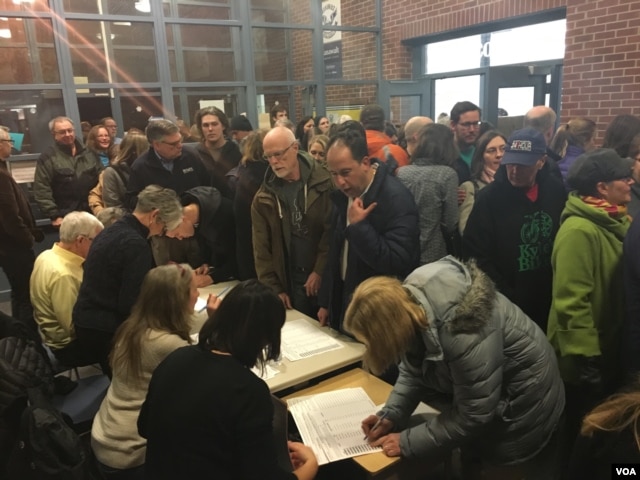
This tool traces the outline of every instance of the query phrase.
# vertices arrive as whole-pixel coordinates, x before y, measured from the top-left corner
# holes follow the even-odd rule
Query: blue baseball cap
[[[542,133],[532,128],[526,128],[513,132],[507,141],[505,153],[502,160],[502,164],[514,164],[528,166],[533,166],[542,157],[546,155],[547,150],[546,141]]]

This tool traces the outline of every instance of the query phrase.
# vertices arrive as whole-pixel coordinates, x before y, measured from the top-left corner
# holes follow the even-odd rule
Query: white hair
[[[69,213],[64,217],[60,227],[60,241],[64,243],[72,243],[80,236],[92,237],[97,229],[101,230],[104,228],[102,223],[94,216],[86,212],[74,211]]]

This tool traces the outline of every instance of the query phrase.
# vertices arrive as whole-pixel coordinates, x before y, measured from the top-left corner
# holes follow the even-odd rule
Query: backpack
[[[51,398],[53,394],[53,372],[48,359],[44,358],[35,342],[26,338],[12,336],[0,339],[0,417],[2,417],[7,409],[18,400],[26,397],[28,388],[35,387],[41,388],[44,394]]]
[[[42,389],[32,387],[27,389],[28,403],[22,414],[18,439],[7,465],[7,480],[95,480],[97,477],[92,469],[94,465],[91,453],[88,447],[65,419],[62,413],[54,408]]]

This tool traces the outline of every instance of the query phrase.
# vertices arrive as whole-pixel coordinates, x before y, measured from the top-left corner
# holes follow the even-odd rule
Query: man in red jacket
[[[376,158],[388,164],[392,171],[399,167],[404,166],[409,164],[409,157],[406,151],[401,147],[392,143],[391,138],[387,136],[384,132],[385,113],[382,107],[375,104],[371,104],[362,108],[360,115],[360,121],[366,132],[366,138],[369,157]],[[391,159],[395,160],[395,166],[391,160]]]

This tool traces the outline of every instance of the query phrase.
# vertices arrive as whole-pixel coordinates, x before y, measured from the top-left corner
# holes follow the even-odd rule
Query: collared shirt
[[[36,258],[30,282],[30,292],[31,300],[34,310],[34,316],[45,344],[53,349],[59,349],[68,345],[75,337],[72,322],[72,312],[83,277],[83,270],[82,265],[84,261],[82,257],[59,246],[59,244],[54,244],[53,248],[42,253]]]
[[[158,159],[160,160],[161,164],[167,171],[172,172],[174,164],[174,160],[169,160],[165,159],[159,155],[157,151],[153,150]]]

